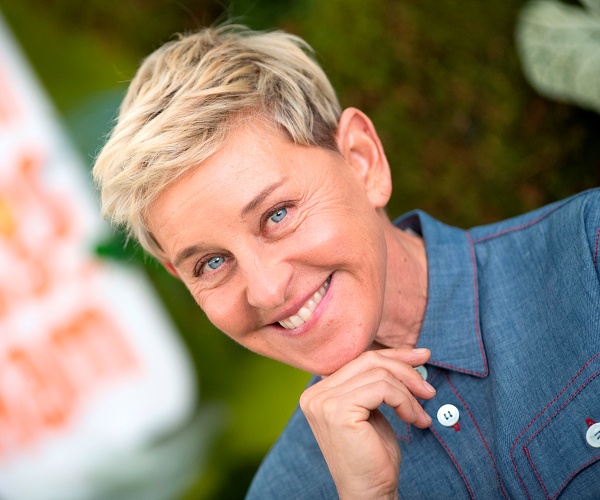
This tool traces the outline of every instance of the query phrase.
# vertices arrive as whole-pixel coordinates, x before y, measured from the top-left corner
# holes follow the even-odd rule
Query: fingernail
[[[423,354],[429,351],[428,350],[427,348],[417,348],[412,351],[416,354]]]
[[[423,380],[423,386],[428,392],[435,393],[436,391],[436,389],[427,382],[428,381]]]

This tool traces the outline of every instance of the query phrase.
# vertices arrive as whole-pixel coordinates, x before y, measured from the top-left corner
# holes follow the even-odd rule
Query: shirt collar
[[[394,224],[401,229],[411,229],[423,237],[426,249],[428,269],[428,295],[425,316],[417,346],[430,348],[432,354],[429,364],[479,377],[487,377],[488,367],[480,327],[475,256],[472,241],[467,231],[446,225],[434,219],[425,213],[417,210],[409,213],[397,219]]]

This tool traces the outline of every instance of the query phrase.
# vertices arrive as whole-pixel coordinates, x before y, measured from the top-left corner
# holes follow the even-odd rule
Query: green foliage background
[[[343,106],[357,106],[371,116],[381,136],[393,171],[395,190],[388,208],[393,217],[413,208],[421,208],[448,223],[466,227],[511,216],[600,183],[600,117],[594,113],[543,99],[525,83],[513,42],[514,25],[523,0],[233,0],[229,2],[205,0],[0,0],[0,10],[11,26],[90,166],[122,95],[141,58],[177,33],[233,16],[257,29],[280,27],[308,39],[335,86]],[[122,253],[119,236],[101,246],[101,252],[143,266],[164,301],[192,354],[200,381],[200,401],[220,403],[227,416],[208,463],[183,498],[242,498],[256,467],[292,411],[308,375],[246,352],[212,328],[182,286],[134,248]]]

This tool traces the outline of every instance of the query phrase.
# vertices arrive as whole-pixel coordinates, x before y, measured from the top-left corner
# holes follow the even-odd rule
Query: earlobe
[[[347,163],[355,172],[365,187],[370,201],[377,209],[385,206],[389,200],[392,188],[390,168],[383,147],[374,126],[369,118],[362,112],[355,108],[346,108],[340,118],[336,135],[338,146]]]
[[[180,277],[178,273],[174,267],[170,262],[166,261],[161,261],[161,263],[168,273],[175,277],[175,278],[180,279]]]

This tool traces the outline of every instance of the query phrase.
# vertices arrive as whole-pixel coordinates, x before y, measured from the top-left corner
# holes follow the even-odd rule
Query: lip
[[[267,326],[274,328],[280,333],[284,333],[288,335],[298,336],[300,335],[312,327],[312,326],[320,316],[324,308],[330,300],[330,292],[334,279],[334,272],[328,277],[329,281],[329,285],[325,293],[313,313],[310,319],[295,329],[287,329],[280,325],[278,322],[287,318],[297,313],[298,311],[314,294],[316,290],[306,295],[305,298],[295,301],[292,306],[288,307],[274,322]],[[321,284],[317,289],[317,290],[321,288]]]

